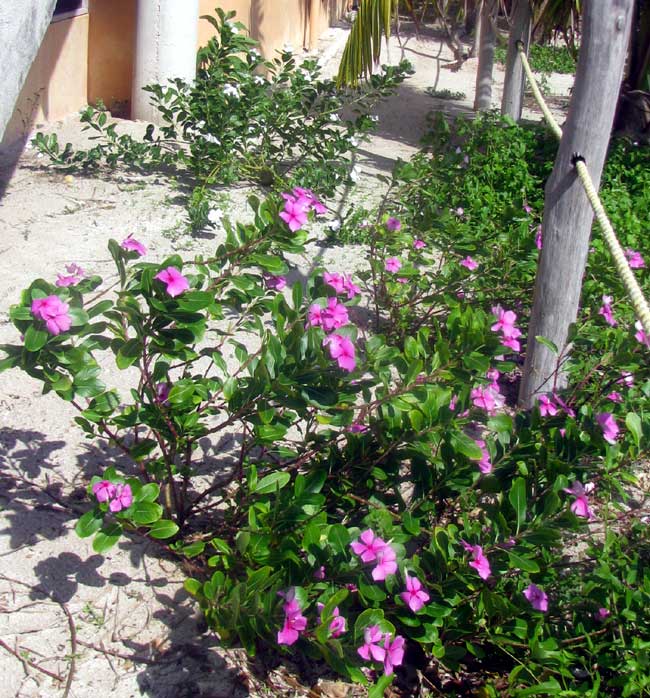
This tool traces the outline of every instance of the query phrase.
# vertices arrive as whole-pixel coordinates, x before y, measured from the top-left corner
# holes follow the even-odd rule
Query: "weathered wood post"
[[[494,56],[496,45],[496,18],[497,4],[496,0],[483,0],[480,19],[479,58],[477,72],[474,109],[478,111],[491,109]]]
[[[551,341],[566,355],[569,325],[576,320],[593,218],[592,210],[572,163],[573,153],[581,153],[595,185],[599,186],[621,83],[631,27],[633,0],[589,0],[585,3],[582,39],[572,98],[553,172],[547,183],[542,235],[543,244],[536,279],[523,376],[519,396],[520,406],[531,408],[536,395],[564,385],[565,379],[557,365],[557,357],[549,348],[535,340],[535,336],[542,336]]]
[[[525,75],[517,47],[517,41],[521,41],[528,56],[531,35],[532,21],[532,10],[530,0],[516,0],[509,38],[501,111],[502,115],[509,116],[517,122],[521,119],[525,86]]]

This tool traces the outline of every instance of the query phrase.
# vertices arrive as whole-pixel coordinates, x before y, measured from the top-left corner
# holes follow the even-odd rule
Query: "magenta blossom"
[[[161,382],[155,385],[155,397],[158,402],[163,404],[167,404],[172,384],[168,382]]]
[[[136,252],[139,256],[143,256],[147,254],[147,250],[146,246],[137,240],[133,238],[132,234],[130,234],[120,244],[122,248],[128,251]]]
[[[482,546],[478,545],[471,545],[465,541],[461,540],[462,545],[466,551],[472,553],[473,559],[469,564],[469,566],[475,568],[481,579],[486,580],[490,576],[491,572],[489,561],[484,555]]]
[[[397,231],[401,229],[401,221],[394,217],[389,217],[386,221],[385,225],[388,230],[392,232]]]
[[[325,272],[323,276],[324,283],[330,286],[338,294],[342,294],[346,292],[345,282],[345,278],[342,274]]]
[[[616,403],[621,403],[623,402],[623,398],[621,394],[617,391],[611,391],[606,397],[606,399],[608,399]]]
[[[489,474],[492,470],[492,464],[490,460],[490,456],[488,451],[486,445],[485,441],[478,439],[474,441],[481,450],[481,459],[479,460],[478,465],[480,472],[484,474]]]
[[[383,662],[386,655],[385,649],[378,644],[384,639],[384,635],[381,631],[378,625],[368,626],[364,631],[364,644],[357,649],[358,654],[367,661],[374,660],[379,662]]]
[[[323,339],[323,345],[329,345],[331,358],[337,360],[339,367],[349,372],[353,371],[356,365],[355,352],[355,347],[351,340],[347,337],[337,334],[331,334]]]
[[[361,289],[354,283],[349,275],[344,275],[344,280],[343,285],[344,289],[347,294],[348,299],[352,299],[361,292]]]
[[[31,308],[31,313],[38,319],[43,320],[49,333],[55,336],[70,329],[72,320],[68,313],[69,305],[61,300],[57,295],[51,295],[43,298],[37,298],[32,301]]]
[[[620,375],[621,377],[617,380],[617,384],[622,384],[628,387],[633,386],[634,382],[634,376],[631,372],[627,371],[621,371]]]
[[[517,316],[513,311],[505,310],[499,305],[492,307],[492,313],[497,317],[497,322],[491,326],[491,330],[497,332],[501,332],[505,338],[516,338],[521,336],[521,332],[515,327],[515,323]]]
[[[574,495],[576,498],[569,508],[576,516],[592,520],[596,518],[589,506],[587,495],[593,488],[593,484],[589,484],[584,486],[578,481],[574,481],[573,485],[569,488],[564,488],[564,492]]]
[[[335,607],[332,612],[333,618],[329,625],[329,629],[333,638],[336,638],[343,634],[346,630],[346,619],[340,615],[339,607]],[[317,606],[319,613],[321,613],[325,605],[319,602]]]
[[[430,597],[428,593],[424,589],[422,584],[418,578],[406,574],[405,581],[406,591],[400,594],[400,597],[413,613],[417,613],[429,601]]]
[[[113,498],[116,490],[115,485],[106,480],[102,480],[94,484],[92,488],[92,492],[96,497],[98,502],[107,502]]]
[[[111,512],[116,513],[131,506],[133,499],[131,488],[129,484],[117,484],[113,495],[109,504],[109,508]]]
[[[545,592],[534,584],[532,582],[522,593],[534,609],[545,613],[548,609],[548,598]]]
[[[324,580],[326,576],[326,570],[325,566],[321,566],[315,570],[313,574],[314,578],[318,580]]]
[[[394,671],[394,667],[402,664],[404,655],[404,647],[405,641],[402,636],[396,636],[391,642],[389,634],[385,634],[384,644],[385,655],[384,660],[384,672],[386,676],[392,675]]]
[[[311,189],[296,187],[293,190],[293,196],[298,200],[302,198],[306,199],[310,208],[314,211],[316,215],[323,215],[327,213],[327,209],[319,200]]]
[[[540,225],[539,224],[536,230],[535,240],[535,244],[538,250],[541,250],[543,246],[542,235],[542,226]]]
[[[615,444],[617,440],[620,429],[613,415],[607,412],[596,414],[596,420],[603,432],[603,438],[611,444]]]
[[[86,275],[83,269],[75,263],[66,265],[67,275],[57,274],[57,280],[54,284],[59,287],[66,287],[73,286],[79,283]]]
[[[396,573],[397,569],[396,556],[396,552],[389,543],[386,543],[384,547],[377,551],[377,564],[372,571],[372,578],[376,581],[384,581],[388,576]]]
[[[599,308],[598,313],[599,315],[603,316],[605,320],[610,326],[614,327],[617,325],[617,321],[614,319],[611,305],[612,301],[612,297],[607,295],[602,296],[603,305]]]
[[[351,543],[350,546],[355,554],[359,556],[364,563],[372,562],[377,560],[377,553],[381,550],[386,547],[387,543],[382,539],[374,534],[371,529],[368,529],[361,533],[358,540]]]
[[[468,255],[460,263],[460,265],[463,266],[472,271],[478,268],[478,264],[472,257]]]
[[[287,282],[285,276],[278,275],[264,274],[263,279],[267,289],[281,291],[287,286]]]
[[[611,614],[611,613],[607,608],[601,607],[595,612],[594,616],[597,621],[604,622]]]
[[[353,423],[348,427],[348,431],[352,433],[362,433],[367,431],[368,430],[368,426],[358,423]]]
[[[385,260],[385,270],[391,273],[396,273],[402,267],[402,263],[400,259],[396,257],[390,257]]]
[[[650,348],[650,339],[644,330],[642,325],[640,321],[635,321],[635,328],[637,331],[634,335],[638,342]]]
[[[420,250],[426,247],[426,243],[423,240],[419,239],[415,239],[413,243],[413,248],[416,250]]]
[[[629,266],[634,269],[639,268],[643,268],[646,266],[643,258],[641,254],[637,251],[629,248],[625,250],[625,255],[628,261]]]
[[[293,233],[299,230],[308,221],[308,211],[310,207],[310,203],[309,199],[302,197],[297,198],[293,195],[285,193],[281,195],[285,198],[285,203],[284,210],[279,215]]]
[[[559,407],[561,407],[568,416],[575,419],[575,412],[557,393],[553,393],[553,398]]]
[[[343,326],[349,322],[348,309],[335,298],[329,298],[327,302],[327,307],[322,310],[321,317],[322,326],[325,332],[330,332]]]
[[[285,616],[283,626],[277,634],[277,640],[278,644],[292,645],[297,641],[302,631],[306,629],[307,620],[301,613],[301,608],[295,596],[295,588],[291,587],[287,592],[277,592],[286,600],[283,605],[283,609]]]
[[[159,272],[154,278],[162,282],[166,285],[166,292],[173,298],[179,295],[189,289],[189,283],[186,277],[181,274],[175,267],[170,266]]]
[[[494,415],[505,403],[505,399],[495,387],[495,383],[488,386],[479,386],[471,390],[470,395],[474,406],[485,410],[488,415]]]
[[[547,395],[540,395],[538,398],[538,403],[541,416],[555,416],[558,410],[557,407],[551,398]]]

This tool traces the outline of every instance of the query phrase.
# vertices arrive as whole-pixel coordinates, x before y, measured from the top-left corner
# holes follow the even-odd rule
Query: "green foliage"
[[[20,368],[78,409],[77,422],[90,438],[106,438],[119,447],[131,465],[108,468],[88,486],[93,506],[77,523],[77,532],[104,553],[127,531],[166,541],[177,556],[190,558],[195,572],[185,585],[225,644],[241,643],[252,654],[267,646],[325,661],[344,677],[370,686],[370,695],[379,696],[394,678],[357,653],[370,629],[406,642],[408,661],[426,673],[432,659],[452,674],[476,667],[476,688],[488,695],[642,695],[648,693],[647,638],[650,634],[650,541],[640,511],[623,506],[650,434],[650,371],[645,348],[633,337],[632,314],[596,233],[568,370],[572,386],[557,399],[555,414],[516,410],[515,397],[521,356],[494,329],[497,304],[517,312],[523,345],[537,254],[535,236],[553,151],[550,136],[486,116],[473,122],[437,120],[426,150],[398,168],[389,195],[378,211],[362,211],[369,264],[355,278],[363,292],[338,294],[357,321],[335,330],[355,343],[355,368],[340,369],[314,316],[338,295],[321,268],[283,293],[276,290],[269,275],[284,274],[308,237],[305,229],[291,232],[280,218],[281,197],[250,201],[255,220],[247,225],[226,221],[226,240],[209,256],[186,261],[175,255],[159,263],[142,260],[115,241],[109,243],[118,291],[97,296],[102,280],[93,276],[64,289],[38,278],[9,313],[22,342],[4,346],[0,369]],[[648,256],[647,151],[620,141],[613,145],[602,193],[626,244]],[[368,529],[392,546],[396,563],[383,579],[375,572],[380,560],[364,561],[352,547]],[[55,294],[69,306],[70,329],[53,335],[33,311],[32,302]],[[94,491],[98,485],[129,488],[133,497],[116,511]],[[407,577],[418,577],[429,598],[414,612],[403,597]],[[186,277],[189,287],[172,297],[158,275],[171,266]],[[292,602],[306,621],[291,643],[280,642]],[[577,507],[579,484],[596,486],[589,498],[598,521],[590,525]],[[133,382],[120,394],[106,374],[106,352]],[[617,327],[608,326],[597,310],[604,292],[614,295]],[[598,416],[610,412],[622,431],[613,442],[605,440]],[[535,609],[523,594],[533,583],[548,595],[548,609]],[[236,447],[212,461],[206,454],[225,434]],[[475,393],[490,389],[501,401],[485,410]],[[489,574],[479,575],[478,547],[489,563]],[[622,382],[621,370],[634,374],[633,385]],[[461,266],[469,256],[479,267]]]
[[[558,46],[550,44],[545,44],[531,43],[528,58],[533,71],[545,74],[557,73],[564,74],[575,74],[577,62],[575,57],[571,51],[565,46]],[[505,65],[507,56],[507,48],[504,46],[497,46],[495,53],[495,62]]]
[[[195,232],[207,226],[211,203],[210,186],[244,180],[269,185],[298,183],[330,196],[336,186],[347,181],[351,165],[350,155],[358,143],[374,126],[367,113],[378,100],[390,93],[410,72],[408,61],[385,69],[360,90],[338,90],[331,80],[323,80],[319,63],[311,58],[300,62],[291,50],[284,50],[274,60],[264,60],[241,22],[232,21],[235,13],[216,9],[216,17],[206,16],[202,18],[212,24],[217,34],[197,52],[197,79],[190,85],[180,79],[171,80],[167,85],[154,84],[145,87],[163,125],[159,129],[150,123],[142,140],[119,132],[115,122],[109,123],[108,113],[102,104],[82,110],[81,119],[97,144],[88,150],[74,150],[69,142],[62,150],[55,134],[47,136],[39,132],[32,143],[57,166],[88,168],[123,165],[141,171],[156,170],[190,177],[191,191],[188,200],[188,220],[190,229]],[[348,116],[342,120],[338,114],[344,109]]]

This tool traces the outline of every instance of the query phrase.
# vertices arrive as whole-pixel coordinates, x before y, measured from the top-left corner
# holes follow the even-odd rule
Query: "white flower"
[[[227,21],[227,24],[233,34],[238,34],[239,32],[239,30],[232,21]]]
[[[328,224],[328,227],[331,231],[336,232],[341,229],[341,223],[339,219],[332,221]]]
[[[237,87],[231,84],[226,83],[223,88],[223,93],[228,97],[239,98],[239,93]]]
[[[358,139],[354,137],[350,137],[349,140],[350,145],[355,148],[358,147],[359,143],[359,141]]]
[[[221,143],[219,139],[215,136],[214,135],[209,133],[210,134],[204,134],[203,137],[207,142],[212,143],[216,145],[220,145]]]
[[[462,151],[460,147],[461,146],[457,146],[455,150],[456,155],[457,154],[461,154],[462,152]]]
[[[370,115],[370,120],[376,123],[379,121],[379,117],[376,115]]]
[[[256,57],[260,57],[261,55],[258,49],[254,48],[251,48],[249,52],[249,54]]]
[[[205,128],[206,124],[207,123],[203,120],[199,120],[201,121],[196,122],[195,127],[196,129],[201,130]]]
[[[340,121],[340,117],[338,114],[334,113],[330,115],[330,121],[333,122],[338,122]]]
[[[259,75],[255,75],[253,80],[255,84],[260,85],[266,84],[266,82],[265,78]]]
[[[300,71],[302,74],[306,82],[312,82],[312,77],[311,73],[307,70],[301,68]]]
[[[291,54],[295,51],[294,50],[293,46],[289,43],[285,43],[283,47],[283,52]]]
[[[351,180],[355,183],[359,181],[361,174],[361,168],[356,165],[354,165],[349,175]]]

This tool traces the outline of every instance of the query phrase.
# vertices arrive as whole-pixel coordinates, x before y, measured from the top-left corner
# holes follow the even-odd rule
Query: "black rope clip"
[[[574,168],[576,166],[577,162],[582,162],[586,164],[586,160],[583,155],[578,152],[574,152],[571,157],[571,164]]]

